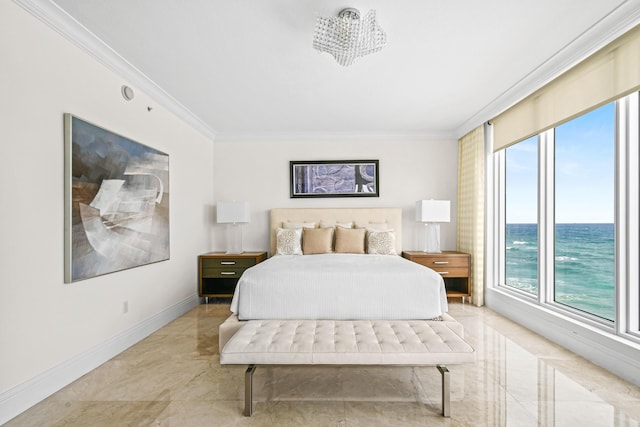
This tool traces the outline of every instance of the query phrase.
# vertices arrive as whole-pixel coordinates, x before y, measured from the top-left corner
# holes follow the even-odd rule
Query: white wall
[[[214,166],[215,200],[247,200],[251,206],[252,222],[244,226],[244,250],[269,250],[269,209],[277,207],[403,207],[403,249],[408,250],[422,248],[423,228],[415,222],[415,201],[423,199],[446,199],[452,201],[451,223],[441,225],[442,249],[447,250],[456,250],[456,229],[455,214],[457,206],[457,167],[458,145],[456,141],[403,141],[395,142],[374,140],[370,141],[328,141],[316,142],[305,141],[265,142],[228,142],[216,141],[214,145],[215,161]],[[289,160],[351,160],[356,159],[379,159],[380,198],[344,198],[290,199]],[[216,250],[225,249],[225,235],[223,225],[214,225],[213,245]]]
[[[184,308],[197,303],[196,255],[211,248],[210,218],[213,201],[213,143],[168,112],[138,89],[134,101],[127,102],[120,96],[120,86],[128,83],[11,1],[1,1],[0,6],[0,117],[2,136],[2,166],[0,170],[1,207],[0,214],[0,413],[0,424],[29,400],[21,396],[18,403],[8,409],[12,399],[36,378],[96,349],[107,350],[104,344],[135,330],[177,307]],[[64,241],[63,236],[64,203],[63,190],[64,162],[63,115],[66,111],[93,123],[165,152],[170,155],[170,188],[171,260],[70,284],[63,284]],[[123,314],[123,301],[128,301],[129,313]]]

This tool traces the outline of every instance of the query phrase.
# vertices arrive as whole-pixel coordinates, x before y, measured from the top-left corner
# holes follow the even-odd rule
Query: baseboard
[[[179,317],[199,304],[199,298],[194,294],[133,327],[58,365],[5,392],[0,395],[0,426],[64,387],[148,336],[165,325]]]
[[[485,303],[487,307],[535,332],[640,387],[640,345],[624,339],[612,333],[582,323],[570,318],[536,305],[496,290],[487,290],[485,297]]]

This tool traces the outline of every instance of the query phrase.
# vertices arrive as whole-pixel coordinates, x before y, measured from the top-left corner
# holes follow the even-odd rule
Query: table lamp
[[[416,202],[416,221],[425,223],[425,239],[424,252],[431,253],[441,253],[440,244],[440,223],[445,222],[450,222],[450,201],[440,200],[421,200]]]
[[[227,223],[226,240],[227,247],[226,254],[238,254],[243,253],[242,242],[242,224],[250,222],[250,211],[248,202],[228,201],[218,201],[216,212],[217,214],[217,223]]]

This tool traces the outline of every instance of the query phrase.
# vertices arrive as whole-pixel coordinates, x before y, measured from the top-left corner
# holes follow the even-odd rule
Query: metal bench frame
[[[450,417],[450,372],[445,365],[435,365],[441,374],[442,380],[442,415],[445,417]],[[248,417],[252,416],[253,410],[253,375],[258,365],[252,364],[248,366],[248,367],[245,373],[245,402],[244,415]],[[376,365],[380,367],[384,365]]]

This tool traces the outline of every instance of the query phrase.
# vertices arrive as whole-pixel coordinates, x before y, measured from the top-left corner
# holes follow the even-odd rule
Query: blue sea
[[[557,224],[555,231],[555,302],[563,304],[590,313],[609,320],[614,320],[615,291],[614,286],[614,224]],[[538,267],[537,224],[506,224],[506,276],[508,285],[537,295],[538,281]]]

